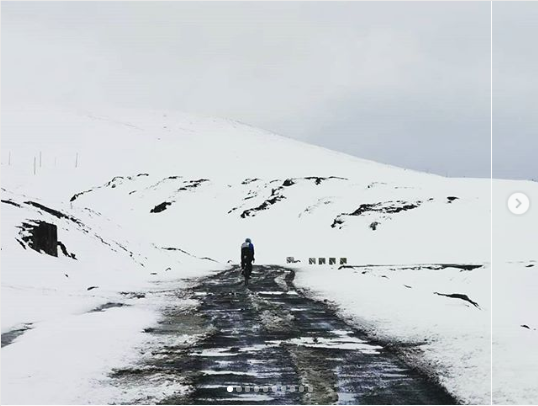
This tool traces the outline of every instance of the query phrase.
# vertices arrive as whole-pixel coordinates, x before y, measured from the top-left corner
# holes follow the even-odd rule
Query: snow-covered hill
[[[11,166],[4,165],[3,187],[11,191],[29,194],[48,201],[71,202],[74,208],[88,207],[102,212],[122,225],[130,227],[159,245],[170,246],[178,245],[195,252],[210,246],[212,255],[223,262],[235,256],[238,241],[249,235],[260,245],[260,260],[282,261],[284,256],[347,256],[350,262],[379,263],[429,261],[489,261],[490,186],[488,181],[469,179],[454,180],[375,163],[281,137],[234,122],[167,113],[132,113],[128,116],[118,113],[112,118],[97,114],[67,114],[63,112],[24,112],[4,113],[2,124],[4,136],[2,153],[4,164],[11,151]],[[37,175],[33,174],[33,157],[37,160]],[[164,210],[157,213],[150,212],[160,204]]]
[[[80,402],[93,388],[87,377],[98,379],[117,363],[126,362],[128,349],[144,342],[136,332],[158,320],[159,309],[175,299],[160,293],[185,286],[184,279],[206,274],[236,261],[240,242],[250,236],[257,247],[257,263],[283,263],[288,255],[301,260],[299,281],[319,296],[338,302],[346,314],[384,340],[420,344],[419,359],[453,394],[468,402],[489,402],[489,370],[491,261],[491,184],[489,180],[446,178],[375,163],[288,139],[232,121],[168,112],[71,112],[37,108],[2,111],[2,334],[14,344],[3,349],[3,400],[10,402]],[[499,260],[519,261],[526,271],[536,258],[533,241],[536,233],[528,222],[514,222],[504,207],[505,195],[516,188],[538,198],[536,183],[495,181],[493,207],[505,232],[494,235],[500,246]],[[87,350],[87,344],[125,312],[131,313],[112,337],[126,341],[122,350],[104,341],[97,351],[107,355],[108,362],[87,361],[78,374],[58,374],[63,380],[50,380],[55,371],[49,367],[60,342],[74,352]],[[57,258],[31,251],[26,240],[28,224],[39,221],[55,224],[67,254]],[[519,317],[516,305],[501,318],[506,333],[501,340],[506,355],[518,353],[511,342],[526,333],[535,341],[538,324],[531,316]],[[351,265],[386,265],[378,276],[378,268],[309,268],[306,264],[308,257],[346,257]],[[77,329],[62,329],[68,321],[95,315],[95,310],[106,310],[94,330],[85,332],[89,341],[80,340]],[[67,379],[74,391],[58,395],[52,382],[62,386]],[[520,284],[537,282],[535,273],[521,272]],[[499,391],[499,401],[517,401],[513,391]],[[116,393],[106,393],[96,401],[126,401]],[[433,293],[466,295],[478,305]],[[48,357],[37,351],[36,342],[52,346]],[[523,237],[520,244],[509,244],[511,232]],[[35,387],[33,399],[23,389],[28,385]],[[435,322],[434,311],[444,322]],[[62,369],[69,370],[68,360]]]

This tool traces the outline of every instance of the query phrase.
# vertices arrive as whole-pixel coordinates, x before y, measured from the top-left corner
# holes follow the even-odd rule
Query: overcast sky
[[[538,2],[493,2],[493,107],[493,173],[494,177],[532,179],[538,182],[538,11]]]
[[[452,176],[488,177],[490,172],[490,4],[486,2],[415,2],[405,3],[297,2],[234,3],[184,2],[60,2],[54,3],[2,2],[2,104],[37,102],[90,107],[97,105],[178,110],[231,118],[291,137],[380,162]],[[520,24],[518,11],[504,10],[498,24],[504,24],[505,41],[500,41],[505,61],[527,62],[522,54],[512,59],[515,52],[533,53],[533,64],[524,73],[536,84],[537,47],[534,43],[538,29]],[[536,159],[528,153],[525,164],[513,166],[514,157],[503,159],[496,176],[530,178],[536,171]],[[516,62],[503,65],[508,105],[521,90],[530,97]],[[507,114],[505,123],[517,124],[518,134],[524,138],[537,128],[529,106],[524,117]],[[523,17],[528,18],[530,8],[537,9],[538,4],[527,3]],[[495,3],[496,8],[524,7]],[[520,47],[511,45],[515,37]]]

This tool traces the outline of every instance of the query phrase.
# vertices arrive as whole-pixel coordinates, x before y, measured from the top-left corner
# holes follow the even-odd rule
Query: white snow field
[[[538,299],[536,210],[516,218],[507,211],[504,201],[512,191],[525,191],[535,202],[538,198],[536,182],[494,181],[493,196],[495,262],[491,265],[491,185],[490,180],[446,178],[376,163],[288,139],[232,121],[171,112],[123,111],[93,112],[53,110],[36,106],[2,111],[2,403],[154,403],[185,387],[179,376],[174,381],[167,377],[132,388],[119,387],[109,376],[112,370],[134,363],[153,345],[144,330],[156,324],[164,307],[194,305],[176,295],[196,277],[226,268],[229,261],[236,262],[239,245],[246,236],[251,237],[257,249],[256,263],[283,264],[287,256],[298,258],[296,283],[311,296],[332,301],[350,321],[395,348],[412,363],[428,372],[464,403],[490,403],[491,275],[494,281],[493,354],[494,403],[537,403],[538,399],[534,376],[538,376]],[[31,250],[24,239],[29,225],[38,220],[55,224],[68,255],[51,256]],[[347,257],[350,268],[306,265],[309,257]]]

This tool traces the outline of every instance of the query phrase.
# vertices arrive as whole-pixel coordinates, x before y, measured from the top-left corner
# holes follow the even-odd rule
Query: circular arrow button
[[[508,208],[512,213],[517,215],[521,215],[527,212],[530,206],[530,201],[527,195],[523,193],[518,192],[511,195],[508,200]]]

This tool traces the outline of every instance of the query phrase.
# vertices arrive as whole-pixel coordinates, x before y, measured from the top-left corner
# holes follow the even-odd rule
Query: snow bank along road
[[[342,321],[326,303],[308,299],[293,287],[294,271],[274,266],[255,266],[250,286],[246,289],[239,278],[239,270],[235,268],[205,278],[184,294],[199,301],[197,308],[170,310],[157,328],[150,330],[151,334],[203,334],[201,339],[188,346],[180,344],[162,349],[138,368],[116,370],[113,376],[128,385],[163,374],[179,374],[192,389],[166,399],[161,403],[176,404],[253,404],[301,404],[308,403],[369,404],[455,404],[455,400],[433,381],[405,364],[391,352]]]

